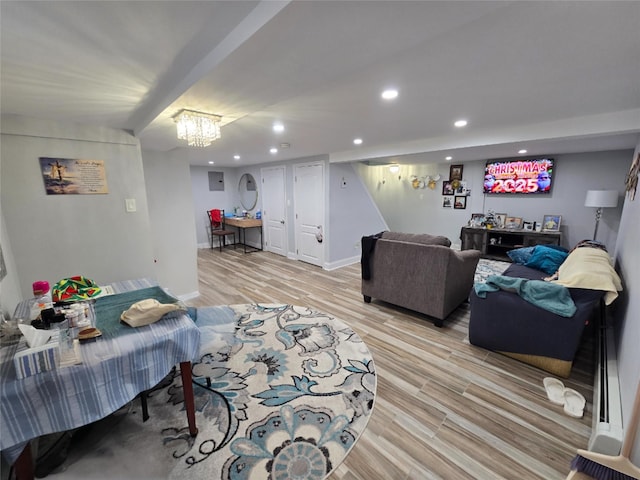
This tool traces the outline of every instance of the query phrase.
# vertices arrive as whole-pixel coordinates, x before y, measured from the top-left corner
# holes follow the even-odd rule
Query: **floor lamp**
[[[602,213],[602,208],[613,208],[617,206],[619,193],[615,190],[588,190],[585,201],[585,207],[593,207],[597,208],[596,214],[595,227],[593,236],[593,240],[596,240],[597,230],[598,232],[598,226]]]

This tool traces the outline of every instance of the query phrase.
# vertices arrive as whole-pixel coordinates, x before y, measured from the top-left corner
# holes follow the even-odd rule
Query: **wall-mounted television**
[[[550,194],[553,181],[554,158],[535,158],[535,159],[501,160],[492,160],[487,162],[485,168],[484,185],[483,192],[490,194]]]

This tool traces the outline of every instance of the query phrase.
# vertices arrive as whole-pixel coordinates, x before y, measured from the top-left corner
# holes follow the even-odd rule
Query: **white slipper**
[[[545,377],[543,381],[546,391],[548,397],[551,402],[558,405],[565,405],[565,395],[564,397],[565,388],[564,384],[560,380],[550,377]]]
[[[566,388],[564,390],[564,409],[565,413],[573,417],[582,418],[584,409],[586,402],[585,397],[574,389]]]

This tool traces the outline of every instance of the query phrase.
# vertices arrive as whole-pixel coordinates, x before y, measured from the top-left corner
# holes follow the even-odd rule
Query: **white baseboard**
[[[360,262],[361,256],[359,255],[353,257],[342,259],[334,262],[326,263],[323,268],[328,271],[333,270]]]

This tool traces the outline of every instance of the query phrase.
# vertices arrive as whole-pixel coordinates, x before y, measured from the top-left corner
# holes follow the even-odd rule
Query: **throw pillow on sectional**
[[[515,264],[525,265],[532,255],[534,251],[535,247],[525,247],[511,250],[507,252],[507,254]]]
[[[525,266],[537,269],[551,275],[557,271],[560,266],[568,256],[566,252],[544,245],[539,245],[534,247],[534,251],[525,264]]]

